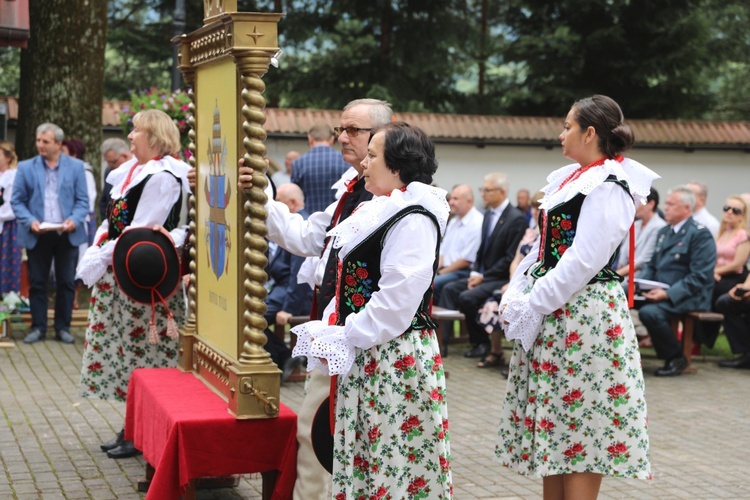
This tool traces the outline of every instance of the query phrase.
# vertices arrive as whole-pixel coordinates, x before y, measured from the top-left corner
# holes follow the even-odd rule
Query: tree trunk
[[[86,0],[30,0],[30,37],[28,48],[21,51],[21,68],[18,125],[16,143],[19,159],[27,159],[37,154],[35,145],[36,127],[45,122],[55,123],[63,129],[67,138],[80,137],[87,149],[86,160],[93,165],[97,173],[101,163],[99,149],[102,139],[102,108],[104,61],[107,24],[107,2]]]

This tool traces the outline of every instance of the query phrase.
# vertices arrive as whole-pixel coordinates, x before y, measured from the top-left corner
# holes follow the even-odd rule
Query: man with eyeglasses
[[[99,203],[100,220],[106,220],[106,209],[109,203],[112,185],[106,182],[107,176],[114,170],[124,163],[132,158],[129,144],[121,138],[109,138],[103,142],[100,148],[103,160],[106,162],[106,166],[103,177],[104,181]]]
[[[364,189],[363,169],[360,164],[366,156],[371,131],[390,122],[392,118],[392,111],[388,102],[372,99],[358,99],[346,105],[341,116],[341,126],[334,129],[340,144],[344,161],[353,167],[341,177],[347,180],[341,197],[321,212],[313,213],[306,221],[297,214],[291,214],[285,205],[270,200],[266,206],[268,213],[268,239],[298,256],[321,257],[312,277],[317,285],[314,302],[317,307],[311,312],[311,319],[320,319],[328,303],[334,298],[337,276],[337,259],[330,251],[326,234],[335,225],[348,217],[359,204],[372,198],[372,194]],[[332,477],[319,463],[312,448],[311,433],[312,421],[319,406],[329,394],[331,379],[315,369],[310,375],[306,394],[298,413],[298,431],[297,478],[294,489],[294,500],[331,499]],[[244,161],[240,160],[238,182],[240,189],[252,188],[252,168],[244,166]]]
[[[469,277],[448,283],[443,289],[439,305],[449,309],[459,309],[465,316],[465,320],[472,348],[463,355],[474,358],[485,358],[495,366],[500,364],[502,353],[491,353],[489,335],[476,320],[478,312],[488,298],[510,280],[510,265],[513,260],[520,241],[528,227],[523,213],[509,203],[507,177],[501,173],[492,173],[485,176],[480,192],[486,208],[481,231],[480,245]]]
[[[311,150],[292,162],[291,182],[297,184],[303,191],[305,198],[305,205],[310,213],[324,210],[328,206],[335,201],[334,193],[331,188],[349,168],[348,164],[343,161],[341,153],[332,148],[334,137],[333,131],[327,123],[317,122],[309,129],[307,138]]]

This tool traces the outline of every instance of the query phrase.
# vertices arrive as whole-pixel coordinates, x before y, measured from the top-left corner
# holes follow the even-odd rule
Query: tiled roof
[[[446,143],[489,144],[511,144],[555,146],[559,143],[558,137],[562,127],[562,118],[476,115],[425,114],[418,113],[397,113],[396,118],[420,127],[437,142]],[[718,148],[750,150],[750,122],[677,121],[673,120],[627,120],[628,124],[632,127],[639,147],[672,148]],[[339,124],[340,110],[331,110],[265,108],[266,119],[265,127],[269,136],[303,137],[316,121],[328,122],[332,126]],[[103,127],[120,127],[119,115],[120,109],[129,103],[122,101],[104,101],[102,113]],[[17,99],[10,97],[0,98],[8,101],[9,119],[16,119],[18,112]]]

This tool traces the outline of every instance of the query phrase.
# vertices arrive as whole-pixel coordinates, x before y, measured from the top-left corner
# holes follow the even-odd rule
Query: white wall
[[[509,179],[511,200],[515,201],[516,192],[524,187],[533,193],[546,184],[546,176],[553,170],[571,162],[562,156],[560,148],[548,149],[541,147],[513,146],[488,146],[480,149],[475,146],[437,144],[437,154],[440,165],[434,181],[440,186],[448,190],[455,184],[467,184],[478,189],[485,174],[495,171],[505,173]],[[690,153],[678,150],[633,149],[628,156],[644,164],[663,177],[653,183],[663,201],[668,190],[677,185],[696,180],[707,184],[709,192],[707,204],[709,210],[720,220],[722,207],[727,196],[750,191],[750,154],[739,151],[703,150]]]

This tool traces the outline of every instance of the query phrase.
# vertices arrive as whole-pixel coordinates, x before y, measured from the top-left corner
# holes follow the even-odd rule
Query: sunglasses
[[[337,139],[342,133],[346,132],[348,136],[352,138],[356,138],[361,131],[372,131],[372,128],[360,128],[352,126],[347,127],[334,127],[334,134]]]
[[[726,205],[722,207],[724,212],[730,211],[734,214],[736,215],[740,215],[744,212],[742,209]]]

